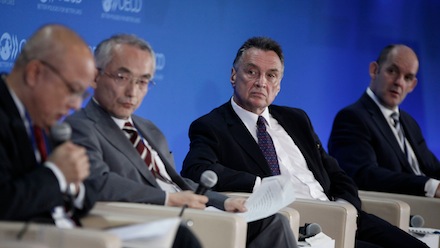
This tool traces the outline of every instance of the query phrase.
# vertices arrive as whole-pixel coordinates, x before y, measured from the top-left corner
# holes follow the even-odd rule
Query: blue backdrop
[[[229,80],[231,65],[237,49],[250,36],[269,36],[278,41],[283,47],[285,55],[285,75],[281,85],[282,90],[274,103],[302,108],[307,111],[322,142],[327,143],[333,119],[338,110],[357,99],[369,84],[368,66],[370,61],[375,60],[381,48],[390,43],[405,43],[412,47],[419,56],[421,68],[418,75],[419,83],[415,91],[408,96],[402,107],[412,114],[418,121],[426,137],[428,144],[439,158],[440,152],[440,113],[439,108],[440,94],[440,0],[366,0],[362,1],[344,0],[126,0],[0,0],[0,71],[9,71],[18,53],[29,35],[42,25],[48,23],[62,23],[72,28],[84,37],[92,50],[103,39],[117,33],[134,33],[150,42],[158,54],[158,71],[155,79],[157,86],[149,92],[137,114],[152,120],[163,130],[174,153],[178,172],[189,147],[187,129],[193,120],[228,100],[232,92]]]

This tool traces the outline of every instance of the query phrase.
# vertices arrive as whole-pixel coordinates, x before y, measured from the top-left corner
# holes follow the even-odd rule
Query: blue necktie
[[[257,132],[258,144],[271,170],[273,176],[274,175],[278,175],[280,174],[280,170],[277,157],[276,151],[274,146],[273,141],[266,129],[266,121],[264,117],[260,116],[258,117],[257,126]]]

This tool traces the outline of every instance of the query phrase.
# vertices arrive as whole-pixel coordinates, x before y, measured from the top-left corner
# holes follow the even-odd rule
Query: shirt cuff
[[[166,196],[165,197],[165,201],[164,206],[168,206],[168,202],[169,196],[168,192],[165,191]]]
[[[62,192],[66,192],[67,188],[67,182],[64,175],[63,174],[59,168],[53,163],[49,161],[45,161],[47,162],[44,162],[44,166],[45,166],[51,170],[53,172],[57,179],[60,187],[60,191]]]
[[[84,201],[86,190],[86,189],[83,183],[80,183],[79,186],[79,190],[77,195],[75,199],[74,200],[74,206],[79,209],[82,209],[84,205]],[[75,189],[76,189],[75,185],[73,183],[69,185],[74,187],[72,187],[71,187],[71,191],[73,195],[76,195]],[[73,188],[73,191],[72,189]]]
[[[253,189],[253,192],[255,192],[261,184],[261,178],[257,176],[255,182]]]
[[[430,179],[426,182],[425,186],[424,191],[425,189],[425,196],[430,197],[434,197],[437,189],[440,183],[440,181],[435,179]]]

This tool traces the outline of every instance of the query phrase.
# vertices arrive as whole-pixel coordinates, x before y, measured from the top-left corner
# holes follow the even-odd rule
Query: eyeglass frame
[[[76,98],[83,100],[87,99],[90,95],[90,94],[87,90],[83,91],[81,89],[81,92],[77,90],[73,87],[71,82],[65,78],[57,68],[48,62],[44,60],[40,59],[35,59],[38,61],[42,64],[48,68],[61,79],[66,86],[70,95]]]
[[[97,68],[98,72],[112,79],[120,85],[124,85],[124,86],[134,81],[137,86],[142,90],[148,89],[149,90],[157,84],[151,79],[142,79],[142,77],[138,77],[132,76],[134,75],[129,72],[117,72],[116,75],[112,73],[108,72],[101,68]],[[148,81],[144,84],[141,84],[140,81]]]

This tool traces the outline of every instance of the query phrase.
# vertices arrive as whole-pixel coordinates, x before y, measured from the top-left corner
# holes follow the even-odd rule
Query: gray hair
[[[136,47],[144,51],[148,51],[152,56],[154,67],[155,69],[156,63],[156,59],[155,54],[152,48],[149,43],[142,39],[134,35],[130,34],[119,34],[111,37],[99,43],[94,53],[96,65],[97,67],[102,69],[106,67],[111,60],[113,56],[113,49],[116,45],[120,44],[124,44]]]

